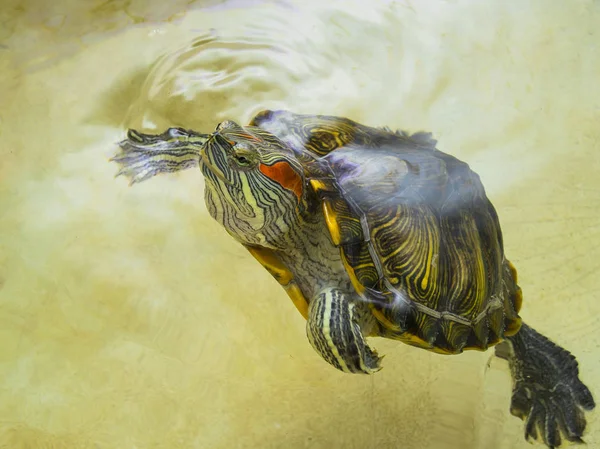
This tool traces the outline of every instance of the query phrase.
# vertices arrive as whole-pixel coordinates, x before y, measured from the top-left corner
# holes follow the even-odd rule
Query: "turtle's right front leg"
[[[329,363],[342,372],[371,374],[381,369],[380,364],[381,357],[367,345],[363,333],[363,327],[368,324],[368,313],[361,314],[357,304],[351,302],[349,296],[336,288],[326,288],[310,301],[307,325],[307,336],[314,349]]]
[[[131,184],[141,182],[161,173],[175,172],[199,166],[200,160],[200,152],[203,145],[209,137],[209,135],[179,128],[169,128],[164,133],[155,135],[141,133],[135,130],[130,129],[127,134],[127,139],[119,142],[120,152],[109,160],[118,163],[121,167],[116,176],[124,175],[129,178]]]

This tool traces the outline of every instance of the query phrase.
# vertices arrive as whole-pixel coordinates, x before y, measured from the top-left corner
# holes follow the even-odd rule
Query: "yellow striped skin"
[[[365,343],[364,336],[369,334],[374,320],[370,318],[365,304],[357,304],[349,301],[344,292],[339,289],[333,287],[324,289],[312,300],[309,306],[309,319],[307,325],[307,334],[309,341],[315,350],[329,363],[339,370],[348,373],[373,374],[381,369],[380,363],[381,357]],[[345,338],[338,337],[343,334]]]

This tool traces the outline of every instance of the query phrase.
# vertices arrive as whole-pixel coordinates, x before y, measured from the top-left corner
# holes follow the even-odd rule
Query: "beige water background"
[[[465,160],[479,172],[501,217],[507,254],[518,267],[525,298],[522,317],[539,330],[571,350],[580,360],[582,379],[600,396],[600,14],[598,1],[308,1],[286,2],[12,1],[2,0],[0,20],[0,448],[128,448],[527,448],[520,421],[508,414],[511,386],[507,365],[489,352],[444,357],[381,339],[372,342],[385,357],[383,371],[371,377],[341,374],[321,360],[305,339],[304,321],[277,283],[208,216],[203,201],[203,179],[195,170],[129,187],[124,179],[113,179],[117,167],[107,162],[127,126],[156,131],[171,125],[210,131],[225,117],[244,122],[263,107],[342,115],[372,125],[434,132],[440,148]],[[586,438],[589,448],[600,448],[600,423],[592,413]]]

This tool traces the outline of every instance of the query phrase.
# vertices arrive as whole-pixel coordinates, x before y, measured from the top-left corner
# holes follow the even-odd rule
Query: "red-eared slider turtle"
[[[122,166],[119,174],[129,177],[133,184],[159,174],[198,166],[205,178],[205,200],[209,213],[279,281],[307,322],[307,336],[315,351],[336,368],[347,373],[372,373],[380,369],[380,358],[364,339],[369,336],[385,337],[442,354],[458,354],[469,349],[484,350],[496,345],[496,354],[509,360],[513,381],[511,412],[525,421],[525,438],[542,439],[550,448],[560,445],[562,438],[579,443],[586,425],[585,411],[596,407],[590,391],[580,380],[576,358],[522,322],[519,315],[522,299],[515,268],[504,256],[502,232],[496,211],[487,197],[479,176],[465,163],[436,149],[436,141],[427,133],[412,134],[365,126],[345,118],[295,114],[284,111],[263,111],[245,128],[231,121],[221,122],[211,135],[174,127],[157,136],[130,130],[114,160]]]

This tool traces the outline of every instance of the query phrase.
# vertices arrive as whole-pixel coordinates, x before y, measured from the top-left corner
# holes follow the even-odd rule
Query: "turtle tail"
[[[130,185],[141,182],[161,173],[171,173],[199,166],[201,147],[210,136],[179,128],[169,128],[165,133],[154,135],[141,133],[132,129],[128,130],[127,138],[119,143],[120,150],[110,161],[120,164],[120,169],[116,176],[126,176],[130,181]]]

